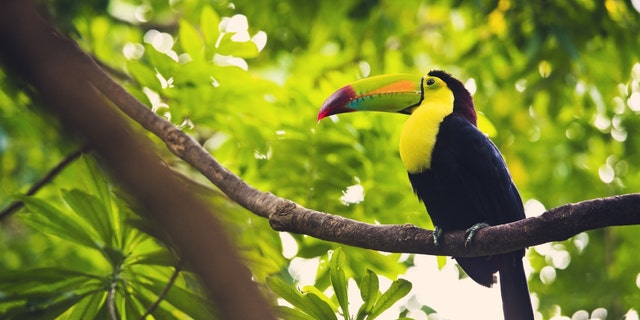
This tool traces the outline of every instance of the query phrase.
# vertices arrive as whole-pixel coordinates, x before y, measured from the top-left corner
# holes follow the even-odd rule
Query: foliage
[[[136,97],[198,139],[222,164],[256,187],[293,200],[305,206],[372,223],[411,223],[427,228],[431,227],[422,205],[415,200],[396,153],[402,115],[344,115],[317,125],[316,113],[325,98],[337,88],[360,77],[385,73],[424,73],[433,68],[443,68],[466,83],[486,121],[484,127],[501,150],[531,214],[568,202],[640,190],[640,68],[639,9],[624,1],[515,2],[511,1],[418,1],[347,0],[313,1],[179,1],[95,0],[76,7],[67,1],[45,1],[56,24],[106,67]],[[61,134],[62,130],[27,97],[28,89],[0,69],[0,209],[16,199],[26,200],[28,212],[1,221],[0,239],[0,312],[22,312],[45,309],[48,316],[77,317],[106,311],[109,285],[116,283],[116,305],[121,316],[140,315],[155,300],[177,265],[169,250],[127,222],[135,210],[106,183],[95,165],[74,164],[35,197],[17,196],[79,143]],[[289,244],[270,229],[267,222],[199,187],[193,190],[223,209],[222,219],[259,283],[265,283],[293,305],[287,312],[310,315],[314,312],[286,298],[308,300],[322,312],[359,317],[347,308],[346,279],[357,279],[362,297],[364,280],[373,283],[379,276],[394,280],[414,266],[413,258],[343,247],[304,236],[293,235],[295,249],[282,253]],[[545,318],[604,307],[612,318],[619,318],[640,303],[637,282],[637,226],[589,232],[564,242],[529,249],[530,284]],[[201,301],[195,279],[184,270],[154,313],[158,318],[183,313],[195,318],[211,311],[205,304],[186,307],[185,300]],[[313,285],[297,292],[300,282],[291,266],[300,259],[321,261]],[[173,168],[199,182],[202,178],[163,151]],[[344,196],[348,186],[363,187],[363,201]],[[373,308],[384,295],[376,291],[363,304]],[[390,309],[384,315],[407,316]],[[334,296],[322,293],[331,288]]]
[[[22,319],[26,318],[53,319],[62,315],[68,319],[104,318],[121,315],[125,318],[138,318],[148,312],[157,317],[169,319],[187,315],[193,318],[212,318],[213,310],[205,298],[200,295],[194,277],[186,272],[182,272],[178,281],[168,280],[173,268],[176,278],[181,265],[170,251],[161,246],[150,236],[132,227],[131,219],[135,219],[125,201],[117,198],[103,177],[96,163],[90,158],[85,158],[84,167],[77,173],[85,177],[83,187],[78,186],[69,190],[61,190],[61,200],[65,207],[56,207],[52,203],[33,197],[19,197],[24,202],[29,213],[21,215],[21,220],[42,233],[54,237],[49,240],[57,246],[67,246],[75,255],[58,256],[59,262],[45,267],[24,268],[3,272],[0,276],[0,311],[5,319]],[[161,302],[154,310],[150,309],[156,300]]]
[[[304,287],[302,293],[277,277],[267,278],[267,284],[273,291],[295,307],[277,306],[275,311],[282,319],[337,319],[336,312],[339,308],[344,320],[354,319],[359,320],[372,320],[376,318],[400,299],[410,292],[412,284],[406,280],[402,279],[395,280],[384,293],[380,293],[378,276],[370,270],[363,276],[358,284],[363,303],[358,310],[356,316],[352,317],[349,310],[348,281],[342,268],[345,258],[343,250],[339,247],[332,253],[329,270],[331,282],[334,293],[332,300],[315,287]]]

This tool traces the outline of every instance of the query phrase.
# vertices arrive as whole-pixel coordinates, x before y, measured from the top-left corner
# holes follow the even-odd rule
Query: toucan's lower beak
[[[420,104],[422,100],[421,76],[401,74],[394,75],[385,75],[366,78],[355,82],[340,89],[335,92],[325,101],[320,110],[318,116],[318,121],[328,116],[341,113],[356,111],[374,111],[393,112],[410,113],[412,108]]]

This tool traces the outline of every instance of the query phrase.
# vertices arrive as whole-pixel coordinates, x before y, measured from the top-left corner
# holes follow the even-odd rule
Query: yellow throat
[[[430,168],[433,149],[435,144],[440,125],[444,118],[453,112],[454,98],[453,94],[449,88],[443,83],[441,84],[444,86],[432,91],[425,91],[425,95],[422,103],[414,109],[408,119],[404,124],[401,132],[399,149],[402,162],[409,173],[420,173]]]

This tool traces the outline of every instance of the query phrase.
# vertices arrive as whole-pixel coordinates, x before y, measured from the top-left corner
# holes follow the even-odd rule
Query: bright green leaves
[[[204,47],[204,43],[202,38],[198,32],[191,24],[186,21],[182,20],[179,24],[179,30],[178,39],[181,47],[185,53],[189,54],[192,59],[197,60],[202,60],[204,57],[203,51]]]
[[[277,306],[275,310],[277,314],[283,316],[286,314],[300,314],[304,315],[303,318],[316,319],[337,319],[332,308],[326,301],[326,300],[319,297],[320,292],[308,292],[302,293],[292,286],[288,284],[279,278],[271,277],[267,279],[267,285],[276,293],[288,302],[295,306],[298,310],[283,306]]]
[[[413,285],[408,280],[400,279],[392,282],[390,286],[384,293],[380,294],[378,276],[372,271],[368,270],[359,283],[360,294],[364,302],[360,309],[358,310],[357,319],[368,320],[376,318],[398,301],[409,293]]]
[[[348,302],[348,285],[345,273],[342,269],[345,259],[345,255],[341,248],[337,248],[333,253],[330,262],[330,279],[333,286],[334,292],[337,299],[339,303],[343,315],[345,320],[350,320]]]
[[[172,319],[188,317],[198,319],[209,319],[214,317],[213,308],[199,292],[196,279],[188,273],[178,271],[179,263],[172,253],[148,235],[132,227],[129,223],[134,217],[127,203],[114,194],[93,158],[85,157],[76,164],[75,173],[84,179],[77,179],[75,187],[59,191],[60,197],[46,200],[34,197],[19,197],[25,204],[28,212],[18,216],[35,229],[50,236],[52,249],[67,246],[73,253],[49,266],[0,271],[0,319],[23,319],[27,318],[52,319],[62,316],[71,319],[112,318],[116,314],[119,318],[134,319],[150,312],[155,318]]]
[[[209,47],[214,47],[220,33],[219,30],[220,17],[219,17],[218,13],[209,6],[205,6],[201,11],[200,24],[201,30],[205,43]]]
[[[44,233],[56,236],[71,242],[76,242],[84,246],[98,249],[101,246],[95,241],[93,236],[83,223],[74,219],[70,214],[56,208],[47,202],[38,198],[21,197],[21,201],[25,202],[27,209],[32,213],[23,217],[24,221],[28,223],[36,229]]]
[[[3,271],[0,275],[0,313],[3,319],[23,319],[29,317],[41,319],[54,319],[73,305],[90,295],[101,295],[103,283],[100,277],[89,274],[62,268],[37,268],[39,269],[12,271]],[[88,318],[93,318],[90,310],[80,312]],[[93,314],[99,308],[94,308]]]
[[[401,279],[392,282],[389,288],[384,293],[380,293],[378,275],[369,269],[358,284],[363,302],[355,318],[351,316],[349,308],[348,280],[342,267],[345,262],[345,255],[341,248],[337,248],[332,254],[329,264],[330,279],[334,295],[330,298],[315,287],[306,287],[301,291],[277,277],[267,278],[267,285],[277,294],[291,304],[294,308],[281,305],[274,307],[277,314],[286,319],[337,319],[336,313],[339,307],[341,316],[345,320],[355,319],[360,320],[373,320],[410,292],[412,285],[407,280]]]
[[[373,319],[377,317],[399,300],[410,292],[412,285],[409,281],[403,279],[399,279],[391,283],[393,284],[380,296],[376,300],[374,305],[366,319]]]

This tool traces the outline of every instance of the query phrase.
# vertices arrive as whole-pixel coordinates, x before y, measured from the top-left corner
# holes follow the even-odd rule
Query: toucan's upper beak
[[[423,94],[421,86],[422,76],[402,74],[385,75],[366,78],[355,82],[340,89],[335,92],[325,101],[320,110],[318,116],[318,121],[328,116],[341,113],[356,111],[375,111],[394,112],[411,113],[413,107],[417,106],[422,102]]]

